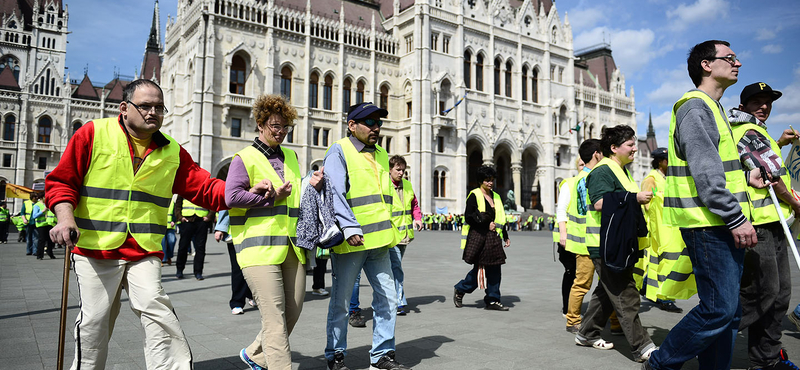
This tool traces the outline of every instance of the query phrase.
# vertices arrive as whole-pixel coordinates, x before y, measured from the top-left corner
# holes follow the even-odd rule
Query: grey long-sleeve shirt
[[[726,187],[726,177],[719,151],[720,134],[712,111],[702,99],[690,99],[678,108],[676,115],[676,125],[674,137],[677,157],[687,161],[690,174],[694,180],[700,200],[711,212],[721,217],[730,230],[747,221],[737,200]],[[716,102],[721,113],[725,117],[725,111],[721,104]]]

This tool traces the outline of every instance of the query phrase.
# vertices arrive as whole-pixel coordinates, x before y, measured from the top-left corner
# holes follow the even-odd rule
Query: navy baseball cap
[[[667,148],[661,147],[659,147],[651,152],[651,156],[654,158],[667,158],[668,156]]]
[[[761,94],[766,94],[770,96],[773,101],[778,100],[782,95],[781,91],[774,90],[767,84],[763,82],[758,82],[746,86],[742,91],[740,95],[740,104],[745,105],[753,96]]]
[[[369,116],[377,112],[381,118],[388,116],[388,110],[380,108],[376,106],[371,102],[364,102],[350,107],[348,111],[347,120],[360,121],[365,119]]]

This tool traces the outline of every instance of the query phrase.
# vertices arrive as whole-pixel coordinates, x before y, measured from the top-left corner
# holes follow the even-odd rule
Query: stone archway
[[[509,190],[514,190],[514,183],[512,171],[512,150],[506,143],[496,146],[493,157],[497,174],[495,179],[494,190],[505,201]]]
[[[522,194],[520,198],[522,203],[521,205],[527,209],[537,209],[542,210],[542,206],[539,197],[539,186],[537,176],[536,176],[538,168],[538,153],[535,147],[527,147],[522,154],[522,161],[521,180],[522,184],[521,189]]]
[[[476,188],[480,185],[477,181],[477,171],[483,164],[483,148],[481,143],[477,139],[472,139],[467,141],[467,159],[468,157],[467,170],[468,174],[467,181],[467,187],[466,191],[468,192]]]

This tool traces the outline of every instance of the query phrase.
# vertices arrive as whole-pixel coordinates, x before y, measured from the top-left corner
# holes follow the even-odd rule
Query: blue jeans
[[[176,243],[176,234],[174,229],[168,229],[162,241],[162,249],[164,256],[161,262],[165,262],[170,259],[174,257],[174,247]]]
[[[360,307],[359,296],[360,283],[361,275],[360,269],[355,280],[349,304],[349,312],[353,313],[361,311]]]
[[[734,242],[731,232],[722,226],[712,228],[682,229],[681,233],[688,250],[696,280],[700,304],[694,308],[670,331],[659,349],[652,353],[649,362],[653,369],[680,369],[687,360],[697,357],[702,370],[731,369],[732,354],[742,312],[739,294],[745,250],[735,248]]]
[[[487,305],[492,302],[501,302],[500,286],[501,278],[501,265],[495,265],[491,266],[484,266],[487,283],[484,300]],[[455,289],[463,293],[471,293],[478,288],[478,281],[477,277],[478,273],[479,265],[474,265],[472,270],[467,274],[465,278],[455,285]]]
[[[368,280],[373,289],[373,340],[370,352],[371,363],[376,363],[384,354],[395,350],[395,328],[397,301],[393,275],[389,258],[388,247],[342,254],[331,253],[332,269],[332,286],[329,304],[326,330],[327,340],[325,351],[326,360],[333,360],[336,353],[343,353],[346,357],[348,320],[348,298],[352,296],[352,291],[357,275],[363,269]]]
[[[402,259],[407,245],[397,245],[389,250],[389,254],[391,265],[391,267],[395,280],[396,293],[398,298],[398,306],[406,306],[407,302],[405,298],[403,285],[404,281],[404,273],[402,267]]]
[[[31,254],[36,255],[38,250],[38,231],[34,224],[30,224],[26,226],[27,231],[27,235],[26,254]]]

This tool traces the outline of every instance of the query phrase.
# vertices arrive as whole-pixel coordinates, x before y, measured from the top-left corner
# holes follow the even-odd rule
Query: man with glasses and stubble
[[[178,194],[194,203],[215,211],[225,209],[224,181],[211,178],[175,140],[159,131],[166,111],[161,88],[152,81],[141,79],[132,82],[125,87],[118,117],[95,120],[84,125],[70,140],[59,164],[46,179],[46,203],[57,215],[58,223],[49,233],[56,243],[72,248],[72,258],[80,300],[80,308],[75,325],[75,356],[72,369],[104,369],[108,355],[108,344],[121,304],[121,290],[125,289],[131,308],[140,319],[145,334],[144,351],[146,368],[192,369],[192,357],[188,344],[172,305],[161,284],[161,241],[167,229],[167,214],[172,194]],[[73,241],[70,233],[78,233]]]
[[[328,149],[324,162],[324,167],[334,190],[333,201],[336,220],[344,235],[345,241],[331,250],[333,280],[327,319],[325,356],[330,370],[348,370],[344,363],[345,352],[347,348],[348,304],[357,274],[362,270],[373,289],[372,303],[374,324],[372,346],[370,353],[370,370],[388,369],[409,370],[395,360],[395,329],[397,298],[388,250],[400,241],[399,231],[391,222],[393,197],[397,195],[391,181],[387,151],[377,144],[383,119],[388,115],[387,110],[379,108],[371,103],[362,103],[349,108],[347,119],[349,136],[337,141]]]

